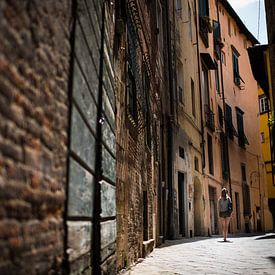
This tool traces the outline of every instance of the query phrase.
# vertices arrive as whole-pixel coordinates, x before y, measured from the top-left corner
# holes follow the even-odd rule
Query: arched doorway
[[[194,179],[194,232],[195,236],[200,236],[204,234],[203,229],[203,218],[202,220],[203,214],[203,201],[202,186],[199,179],[196,176]]]

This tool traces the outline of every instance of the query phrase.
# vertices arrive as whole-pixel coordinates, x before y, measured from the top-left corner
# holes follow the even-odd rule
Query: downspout
[[[259,195],[260,205],[260,209],[262,214],[261,215],[261,223],[263,224],[262,229],[262,231],[265,231],[265,224],[264,209],[261,207],[263,206],[262,202],[261,185],[261,177],[260,168],[259,157],[257,154],[257,165],[259,181],[258,183],[259,187]],[[265,193],[264,196],[265,198]]]
[[[268,123],[269,136],[270,154],[271,167],[272,177],[272,186],[275,187],[274,176],[274,171],[273,166],[274,164],[273,153],[274,147],[273,149],[272,139],[271,126],[269,120],[270,122],[270,111],[269,104],[267,104]],[[271,100],[268,102],[272,102]],[[275,127],[274,125],[273,127]]]
[[[100,226],[101,214],[101,182],[103,174],[102,165],[102,125],[104,121],[103,112],[103,78],[104,56],[105,32],[105,20],[106,4],[106,0],[104,0],[102,4],[102,22],[101,26],[100,57],[99,77],[98,98],[97,100],[98,104],[97,114],[96,137],[96,150],[95,169],[96,173],[95,177],[94,196],[94,209],[93,214],[94,222],[92,236],[93,249],[92,256],[93,274],[96,275],[101,274],[101,265],[100,267],[101,259],[101,230]]]
[[[227,131],[225,115],[226,107],[224,92],[223,72],[222,66],[222,62],[221,57],[219,61],[220,65],[221,81],[222,94],[223,112],[223,119],[225,127],[225,139],[226,159],[227,165],[228,175],[229,191],[231,199],[233,199],[232,196],[232,186],[231,177],[230,164],[228,140],[228,135]],[[216,0],[217,13],[217,17],[219,25],[220,25],[219,12],[219,0]]]
[[[198,31],[198,27],[197,14],[198,16],[197,9],[197,1],[195,0],[194,2],[194,6],[196,18],[195,17],[196,33],[196,39],[197,57],[198,73],[199,91],[199,101],[200,105],[201,121],[201,138],[202,156],[202,171],[204,171],[205,165],[205,149],[204,130],[204,126],[203,119],[204,113],[203,115],[202,101],[202,97],[201,78],[201,74],[200,57],[199,59],[200,54],[199,50]]]
[[[173,166],[174,158],[173,150],[174,148],[174,138],[173,134],[174,118],[174,105],[173,82],[173,71],[171,51],[171,28],[169,20],[170,16],[169,15],[169,0],[165,0],[166,10],[166,21],[167,19],[166,30],[167,34],[166,36],[168,48],[168,55],[167,53],[168,61],[168,66],[169,74],[168,72],[169,84],[169,89],[170,103],[169,101],[170,106],[167,129],[168,131],[168,139],[167,143],[168,147],[167,149],[168,159],[168,164],[167,162],[168,168],[168,237],[173,240],[175,235],[174,220],[174,201],[173,197],[174,197],[173,179],[174,165]]]

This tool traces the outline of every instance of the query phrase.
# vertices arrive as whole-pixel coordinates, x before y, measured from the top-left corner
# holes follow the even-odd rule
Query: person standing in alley
[[[228,190],[225,188],[223,188],[221,192],[221,196],[219,199],[219,213],[222,229],[224,240],[225,243],[227,241],[228,229],[230,221],[232,210],[232,203],[231,199],[228,194]]]

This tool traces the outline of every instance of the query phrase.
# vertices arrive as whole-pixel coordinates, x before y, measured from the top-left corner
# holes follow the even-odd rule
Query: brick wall
[[[117,269],[128,267],[142,257],[143,249],[144,234],[143,200],[144,192],[147,192],[147,200],[148,230],[146,240],[153,238],[153,231],[154,227],[153,220],[153,216],[155,209],[156,199],[155,195],[156,185],[156,178],[153,176],[156,172],[152,164],[152,160],[154,156],[153,146],[146,145],[146,120],[144,112],[145,103],[145,98],[147,94],[151,104],[150,109],[150,114],[153,115],[156,101],[152,87],[156,80],[155,75],[152,71],[155,70],[155,56],[151,55],[157,48],[150,45],[156,32],[155,33],[156,24],[154,16],[155,10],[155,0],[150,4],[144,1],[130,1],[128,13],[127,11],[128,20],[131,13],[138,13],[142,21],[143,27],[141,33],[135,35],[131,33],[132,40],[139,39],[140,44],[135,50],[133,66],[137,88],[138,114],[138,118],[135,124],[129,112],[127,102],[125,97],[126,91],[125,83],[126,73],[125,69],[126,55],[130,42],[127,46],[127,41],[125,33],[121,34],[120,44],[118,48],[118,59],[116,73],[117,79],[116,102],[116,112],[117,164]],[[151,90],[145,95],[142,79],[144,60],[148,61],[152,67],[150,79]],[[131,30],[129,22],[125,19],[125,26],[127,21],[129,30]],[[151,118],[151,125],[153,128],[153,119]],[[141,11],[140,7],[145,7]],[[135,14],[136,18],[139,16]]]
[[[52,270],[60,268],[63,254],[63,215],[65,195],[67,140],[68,116],[68,82],[70,51],[71,0],[55,1],[32,1],[3,0],[0,5],[0,156],[0,274],[7,274],[48,274]]]

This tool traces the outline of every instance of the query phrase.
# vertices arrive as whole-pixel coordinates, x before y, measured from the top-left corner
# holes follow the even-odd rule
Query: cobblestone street
[[[243,237],[230,237],[228,242],[223,242],[221,237],[184,239],[175,241],[168,241],[161,247],[154,250],[145,260],[133,267],[128,271],[123,274],[130,275],[149,275],[196,274],[275,274],[275,234],[267,234],[267,235]]]

